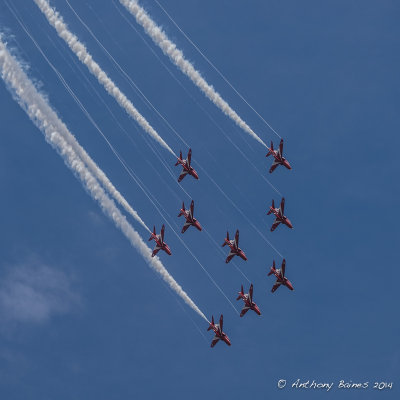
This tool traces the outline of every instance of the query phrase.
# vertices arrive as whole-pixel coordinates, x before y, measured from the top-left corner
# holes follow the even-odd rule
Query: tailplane
[[[272,273],[273,275],[276,269],[275,262],[275,260],[273,260],[273,265],[270,269],[270,273],[269,271],[268,276],[272,275]]]
[[[182,216],[183,214],[184,216],[185,206],[183,201],[182,206],[182,208],[179,214],[178,213],[178,217]]]
[[[153,228],[153,232],[151,236],[148,240],[149,241],[153,240],[155,235],[156,235],[155,225]]]
[[[274,209],[275,209],[274,200],[272,200],[272,205],[270,206]],[[272,212],[271,207],[270,209],[267,213],[267,215],[270,215]]]
[[[227,235],[225,240],[223,244],[222,245],[223,248],[227,243],[226,241],[229,241],[229,232],[227,232]]]
[[[271,143],[271,148],[268,148],[269,151],[268,152],[266,155],[266,157],[267,157],[274,153],[273,144],[272,140]]]
[[[182,151],[180,151],[180,158],[179,156],[178,160],[175,165],[176,166],[180,164],[180,161],[182,161]]]
[[[242,297],[243,294],[244,296],[244,292],[243,285],[241,285],[241,292],[240,290],[239,295],[236,300],[240,300]]]
[[[208,331],[212,329],[213,329],[214,325],[214,319],[212,315],[212,320],[207,330]]]

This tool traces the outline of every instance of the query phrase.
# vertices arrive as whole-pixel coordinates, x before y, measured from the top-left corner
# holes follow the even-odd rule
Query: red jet
[[[226,244],[227,245],[229,246],[231,250],[226,259],[226,263],[229,263],[231,259],[235,256],[240,256],[243,260],[247,261],[247,258],[244,252],[238,247],[239,239],[239,230],[237,230],[235,235],[235,239],[233,240],[229,240],[229,232],[227,232],[227,236],[222,246],[223,248]]]
[[[278,165],[282,165],[286,167],[288,170],[292,169],[289,163],[283,156],[283,140],[282,138],[280,142],[279,149],[274,151],[273,147],[273,143],[271,140],[271,148],[266,147],[270,150],[269,151],[266,156],[267,157],[271,155],[272,154],[275,160],[274,161],[270,168],[269,173],[271,173],[276,169]]]
[[[267,216],[268,215],[272,213],[274,214],[276,218],[271,228],[271,232],[275,230],[277,226],[281,223],[287,226],[292,229],[293,227],[289,219],[284,215],[284,210],[285,200],[286,199],[282,198],[280,208],[275,208],[274,201],[273,199],[272,202],[272,206],[270,206],[270,210],[267,212]]]
[[[164,235],[165,227],[166,226],[162,225],[161,232],[158,236],[156,233],[155,227],[154,225],[153,232],[148,240],[150,241],[155,239],[156,245],[152,253],[152,257],[153,257],[161,250],[165,251],[168,255],[172,254],[170,249],[168,245],[164,242]]]
[[[243,287],[243,285],[241,285],[241,291],[237,293],[240,295],[237,297],[237,301],[238,300],[242,299],[244,302],[244,306],[240,314],[240,317],[243,317],[249,309],[253,310],[254,311],[259,315],[261,315],[261,313],[257,305],[253,301],[252,296],[253,298],[253,284],[251,284],[249,290],[248,294],[244,294]]]
[[[223,316],[221,313],[219,324],[214,324],[214,320],[212,315],[212,320],[207,330],[209,331],[209,330],[213,329],[215,335],[211,343],[211,347],[214,347],[216,343],[220,340],[224,341],[228,346],[232,345],[227,335],[222,331],[223,327]]]
[[[180,164],[183,168],[182,172],[178,178],[178,182],[181,182],[184,177],[188,174],[192,176],[197,180],[199,179],[197,173],[191,165],[191,149],[189,149],[187,157],[188,158],[184,160],[182,157],[182,151],[180,151],[180,156],[177,160],[177,161],[175,165],[176,166]]]
[[[178,216],[179,217],[183,215],[185,216],[186,221],[182,229],[181,233],[184,233],[191,225],[195,227],[201,232],[202,228],[199,222],[193,217],[194,211],[194,201],[192,200],[189,211],[185,209],[184,201],[182,204],[182,207]]]
[[[275,284],[273,286],[271,292],[275,292],[277,288],[281,285],[283,285],[287,287],[291,290],[295,290],[294,289],[291,283],[285,276],[285,269],[286,263],[285,259],[283,259],[281,267],[281,269],[276,269],[275,265],[275,261],[273,261],[273,266],[272,266],[268,275],[269,276],[273,274],[275,275],[277,279]]]

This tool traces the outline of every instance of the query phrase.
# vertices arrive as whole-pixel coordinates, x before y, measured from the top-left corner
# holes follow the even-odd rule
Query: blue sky
[[[111,2],[70,1],[73,7],[161,113],[190,144],[201,180],[185,178],[182,185],[196,202],[195,215],[218,244],[222,244],[226,230],[240,229],[240,245],[249,259],[234,262],[254,284],[254,298],[263,313],[240,318],[168,227],[165,235],[174,255],[160,254],[163,263],[207,316],[224,314],[224,328],[233,343],[230,348],[221,343],[210,350],[212,336],[203,320],[170,291],[101,211],[13,99],[1,81],[0,214],[0,395],[6,399],[63,399],[190,398],[319,399],[323,395],[316,390],[277,389],[278,379],[326,382],[370,382],[366,391],[331,389],[331,399],[399,398],[398,379],[400,369],[398,305],[399,187],[398,183],[399,79],[399,5],[394,1],[278,2],[252,2],[244,8],[242,1],[199,2],[168,1],[167,9],[184,30],[247,99],[285,139],[285,153],[294,170],[277,169],[270,177],[264,149],[220,112],[165,57],[121,6],[117,5],[187,91],[174,80],[134,30],[126,23]],[[183,224],[177,217],[182,200],[190,202],[178,184],[168,173],[150,148],[155,149],[172,168],[175,160],[136,125],[76,59],[31,1],[12,1],[24,23],[104,132],[165,209],[168,222]],[[37,82],[68,127],[148,225],[160,227],[163,220],[135,183],[131,180],[3,3],[0,4],[0,23],[4,36],[21,61],[29,64],[29,76]],[[186,41],[152,0],[141,3],[215,88],[264,141],[278,140]],[[62,0],[51,2],[101,66],[133,102],[175,152],[186,149],[172,131],[139,98]],[[241,284],[249,286],[233,264],[224,264],[224,257],[206,234],[190,228],[182,238],[238,309],[242,304],[234,300]],[[269,293],[275,279],[265,276],[273,260],[282,260],[200,170],[203,166],[235,204],[287,259],[287,275],[296,290]],[[286,212],[295,227],[293,231],[280,226],[274,233],[268,232],[274,218],[265,215],[272,198],[280,198],[221,133],[222,128],[256,166],[286,198]],[[371,388],[374,381],[394,382],[394,388],[383,394]],[[132,220],[134,226],[147,241],[148,234]]]

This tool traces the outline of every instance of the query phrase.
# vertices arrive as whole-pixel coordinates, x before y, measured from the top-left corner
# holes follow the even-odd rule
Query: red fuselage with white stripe
[[[291,290],[294,290],[292,283],[285,277],[286,260],[284,258],[280,269],[276,269],[275,265],[275,261],[273,259],[273,265],[270,270],[268,274],[268,276],[274,274],[276,278],[276,281],[272,288],[271,292],[275,292],[278,287],[282,285],[285,286]]]
[[[283,140],[282,138],[280,142],[279,148],[278,150],[274,150],[273,146],[273,142],[271,140],[271,148],[267,147],[269,151],[268,152],[266,156],[267,157],[271,155],[273,155],[274,159],[274,161],[270,168],[269,173],[272,173],[277,167],[277,166],[281,165],[285,167],[290,170],[291,169],[292,169],[290,164],[289,163],[283,156]]]
[[[208,331],[212,329],[214,331],[215,335],[211,343],[211,347],[214,347],[217,342],[221,340],[225,342],[228,346],[231,346],[231,343],[228,337],[223,331],[223,316],[221,313],[219,324],[215,324],[213,316],[212,315],[212,320],[207,330],[209,330]]]
[[[165,251],[168,255],[172,254],[170,249],[168,245],[164,242],[164,238],[165,226],[163,225],[161,229],[161,230],[160,234],[156,234],[155,226],[154,225],[153,232],[148,240],[150,240],[148,241],[154,240],[156,244],[156,245],[152,253],[152,257],[153,257],[161,250]]]
[[[234,256],[238,256],[247,262],[247,258],[244,252],[238,247],[239,239],[239,230],[237,230],[235,235],[235,239],[231,240],[229,238],[229,232],[227,232],[227,237],[226,237],[222,246],[223,247],[227,244],[230,248],[230,252],[226,260],[226,263],[229,263]]]
[[[253,300],[253,284],[251,284],[249,289],[249,293],[245,294],[243,289],[243,285],[241,286],[241,290],[238,294],[237,300],[238,300],[242,299],[244,302],[244,306],[242,310],[241,309],[240,317],[244,316],[248,310],[252,310],[258,314],[258,315],[262,315],[257,305]]]
[[[185,217],[186,221],[182,229],[181,233],[183,233],[191,226],[193,226],[201,232],[202,228],[200,224],[194,216],[194,201],[192,200],[190,207],[187,211],[185,207],[184,203],[182,203],[182,207],[178,216],[179,217],[183,215]]]
[[[293,227],[291,222],[290,221],[284,214],[285,199],[283,198],[282,198],[280,207],[275,209],[274,200],[272,200],[272,205],[267,213],[267,215],[273,213],[276,217],[274,222],[271,228],[271,231],[274,231],[278,225],[282,223],[292,229]]]
[[[199,179],[198,175],[194,168],[191,165],[191,156],[192,152],[190,148],[187,155],[187,159],[183,159],[181,150],[180,153],[180,157],[178,157],[175,166],[182,165],[183,169],[178,179],[178,182],[181,182],[182,180],[187,174],[192,176],[197,180]]]

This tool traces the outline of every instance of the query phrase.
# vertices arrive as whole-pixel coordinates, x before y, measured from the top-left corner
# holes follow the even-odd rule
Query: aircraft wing
[[[237,254],[232,252],[232,250],[228,255],[228,257],[226,259],[226,263],[228,263],[232,260],[231,259]]]
[[[272,293],[276,291],[276,290],[281,284],[281,283],[277,281],[273,286],[271,291]]]
[[[280,207],[282,215],[284,215],[284,208],[285,202],[285,198],[283,197],[281,201],[281,203]]]
[[[160,236],[161,238],[161,243],[164,243],[164,239],[165,225],[162,225]]]
[[[244,316],[250,308],[251,307],[245,306],[244,306],[240,314],[240,317]]]
[[[223,330],[223,316],[221,313],[219,324],[220,332],[224,331]]]
[[[192,200],[190,207],[190,211],[189,211],[191,218],[193,218],[194,212],[194,201]]]
[[[235,243],[234,241],[235,245],[236,250],[237,249],[239,244],[239,230],[237,230],[235,236]]]
[[[283,139],[281,139],[279,146],[280,155],[283,156]]]
[[[277,226],[281,223],[278,219],[276,219],[273,224],[271,228],[271,232],[275,230]]]
[[[178,179],[178,182],[181,182],[184,177],[188,174],[188,170],[187,172],[184,168]]]
[[[187,159],[187,163],[190,168],[191,162],[191,156],[192,152],[190,148],[188,154]]]
[[[275,160],[271,166],[269,172],[270,173],[271,173],[276,169],[279,164],[280,163]]]
[[[211,343],[211,347],[214,347],[215,345],[220,339],[219,337],[215,335]]]
[[[283,259],[281,267],[282,277],[286,276],[285,275],[285,269],[286,263],[285,259]]]
[[[158,246],[156,246],[153,251],[152,253],[152,257],[153,257],[158,253],[161,248]]]
[[[191,224],[187,222],[186,222],[183,227],[181,233],[185,233],[187,229],[188,229]]]
[[[253,288],[253,284],[250,285],[249,294],[249,300],[251,304],[252,302]]]

